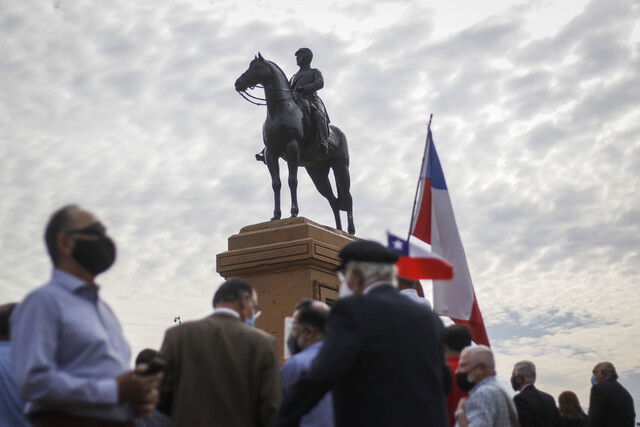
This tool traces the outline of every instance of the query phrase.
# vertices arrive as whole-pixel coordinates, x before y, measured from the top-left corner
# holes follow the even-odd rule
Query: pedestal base
[[[240,277],[250,282],[258,294],[259,304],[263,313],[257,321],[256,326],[276,337],[281,360],[284,349],[284,318],[292,314],[296,304],[303,298],[311,298],[330,303],[338,298],[339,282],[333,269],[339,265],[338,251],[356,238],[348,233],[317,224],[305,218],[291,218],[247,226],[242,228],[239,233],[230,237],[228,241],[228,251],[217,254],[217,272],[225,278]]]

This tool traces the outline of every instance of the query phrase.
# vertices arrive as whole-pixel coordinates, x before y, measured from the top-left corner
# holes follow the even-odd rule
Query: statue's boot
[[[258,161],[262,162],[266,164],[265,151],[264,147],[261,152],[257,153],[255,156],[256,161]]]

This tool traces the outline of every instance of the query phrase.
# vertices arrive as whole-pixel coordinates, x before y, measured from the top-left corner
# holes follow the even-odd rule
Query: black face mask
[[[291,355],[294,355],[302,351],[302,349],[298,343],[296,337],[295,337],[291,334],[290,334],[287,340],[287,345]]]
[[[66,234],[81,234],[94,235],[98,237],[97,239],[88,239],[76,238],[72,256],[77,262],[94,276],[95,276],[105,271],[113,265],[116,257],[116,248],[114,242],[105,233],[105,229],[100,223],[95,223],[83,229],[70,231]]]
[[[511,385],[514,391],[519,391],[518,385],[516,381],[517,376],[512,376],[510,379]]]
[[[468,380],[467,375],[469,374],[465,373],[456,373],[456,383],[460,390],[464,392],[469,392],[475,385],[475,383]]]

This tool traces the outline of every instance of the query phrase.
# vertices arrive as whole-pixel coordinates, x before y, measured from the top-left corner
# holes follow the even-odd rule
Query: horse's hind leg
[[[342,230],[338,199],[334,195],[329,178],[329,167],[321,166],[323,167],[306,167],[307,171],[313,182],[320,194],[326,198],[329,202],[334,215],[334,217],[336,224],[336,229]]]
[[[280,200],[281,182],[279,174],[279,165],[278,158],[270,153],[268,148],[265,153],[265,157],[268,169],[271,176],[272,187],[274,194],[274,209],[273,216],[270,220],[277,220],[281,218]]]
[[[349,234],[355,235],[355,227],[353,217],[352,206],[353,204],[350,192],[350,176],[347,162],[333,167],[334,175],[336,182],[339,204],[339,209],[346,211],[348,224],[347,230]]]

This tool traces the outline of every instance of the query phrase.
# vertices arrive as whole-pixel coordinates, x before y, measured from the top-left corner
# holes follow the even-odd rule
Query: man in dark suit
[[[521,427],[562,427],[562,420],[554,399],[552,396],[537,389],[534,385],[536,378],[536,368],[534,363],[529,361],[520,361],[514,365],[511,380],[511,384],[514,390],[520,392],[513,399],[515,404],[519,420]]]
[[[618,377],[616,370],[613,364],[609,362],[601,362],[596,365],[593,370],[592,382],[593,386],[591,389],[588,419],[588,427],[635,427],[635,414],[633,398],[627,390],[617,381]]]
[[[444,427],[448,426],[444,394],[445,383],[450,384],[443,354],[443,324],[428,308],[400,295],[394,285],[395,271],[393,264],[397,259],[395,252],[375,242],[361,240],[347,245],[340,252],[341,264],[338,268],[343,283],[354,295],[343,297],[333,304],[325,329],[324,343],[309,371],[304,374],[286,397],[278,417],[277,426],[297,426],[301,418],[331,389],[333,394],[336,426],[423,426]]]
[[[214,314],[197,321],[187,322],[167,330],[160,354],[168,364],[160,388],[162,404],[159,409],[171,414],[171,426],[272,426],[278,410],[281,396],[277,348],[275,339],[270,335],[251,326],[258,312],[256,293],[246,281],[234,277],[221,285],[213,298]]]

